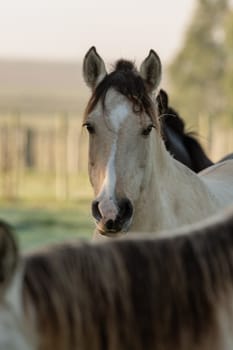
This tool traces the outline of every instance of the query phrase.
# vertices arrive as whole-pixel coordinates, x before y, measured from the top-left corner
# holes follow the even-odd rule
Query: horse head
[[[105,235],[114,235],[128,230],[133,220],[135,208],[144,184],[149,181],[151,160],[155,146],[154,138],[160,131],[156,108],[152,99],[152,93],[157,88],[161,78],[161,63],[157,54],[152,49],[148,56],[142,63],[139,72],[131,61],[119,60],[112,72],[107,73],[104,62],[93,46],[86,55],[83,64],[83,73],[85,81],[92,91],[92,95],[86,109],[83,124],[89,132],[89,177],[95,193],[95,199],[92,204],[92,214],[96,221],[98,231]]]

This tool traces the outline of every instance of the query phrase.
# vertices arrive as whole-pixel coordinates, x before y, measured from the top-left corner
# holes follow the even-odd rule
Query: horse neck
[[[141,196],[135,206],[134,220],[132,224],[131,231],[151,232],[178,227],[187,224],[192,223],[208,216],[215,211],[217,204],[215,199],[201,178],[188,168],[173,158],[166,149],[162,139],[156,140],[154,137],[152,149],[153,155],[150,160],[147,173],[142,187]]]

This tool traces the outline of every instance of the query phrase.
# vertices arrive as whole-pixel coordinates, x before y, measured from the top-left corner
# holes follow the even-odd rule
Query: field
[[[90,214],[90,201],[86,199],[81,199],[77,202],[61,203],[56,202],[52,203],[40,203],[32,202],[2,203],[0,207],[1,219],[7,220],[13,227],[18,236],[20,245],[23,250],[27,250],[33,248],[45,245],[49,243],[62,241],[75,238],[90,239],[94,228],[93,221]]]
[[[75,195],[72,199],[66,200],[54,200],[51,188],[52,178],[48,177],[44,178],[32,175],[25,177],[24,197],[16,200],[0,200],[0,218],[5,220],[12,225],[19,239],[20,246],[24,251],[49,244],[53,242],[58,242],[75,238],[86,239],[90,239],[94,228],[94,223],[90,211],[90,205],[92,196],[92,192],[87,178],[82,176],[78,177],[76,181],[77,190]]]

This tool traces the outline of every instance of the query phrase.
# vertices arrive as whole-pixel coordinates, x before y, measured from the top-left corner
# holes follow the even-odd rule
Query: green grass
[[[91,197],[84,197],[83,199],[68,201],[51,201],[51,202],[40,200],[39,202],[34,200],[23,201],[5,202],[0,202],[0,218],[5,220],[12,225],[19,239],[19,242],[22,250],[27,250],[41,246],[44,246],[53,242],[59,242],[75,238],[90,239],[94,228],[94,224],[90,212]]]

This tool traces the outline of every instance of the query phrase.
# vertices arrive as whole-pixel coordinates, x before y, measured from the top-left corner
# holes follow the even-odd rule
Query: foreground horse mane
[[[227,304],[228,297],[232,295],[233,277],[233,214],[231,210],[230,215],[219,221],[194,230],[191,235],[155,240],[150,237],[137,239],[115,240],[102,244],[93,244],[83,243],[79,245],[65,244],[28,256],[25,261],[24,294],[25,307],[30,303],[35,309],[41,349],[97,349],[141,349],[220,349],[216,335],[219,330],[218,311]]]
[[[153,102],[147,90],[147,86],[139,74],[133,62],[127,60],[120,59],[116,63],[113,71],[105,76],[105,77],[98,85],[94,90],[92,95],[89,101],[84,114],[84,122],[85,122],[87,115],[91,113],[100,100],[104,109],[104,104],[106,95],[109,89],[113,88],[120,93],[126,97],[132,102],[133,106],[133,111],[139,114],[143,112],[147,113],[150,117],[157,129],[159,129],[159,124],[158,119],[155,113]]]
[[[5,221],[0,220],[0,297],[5,291],[5,290],[9,285],[11,281],[13,273],[15,272],[18,263],[19,257],[18,247],[15,238],[11,235],[12,229]]]

